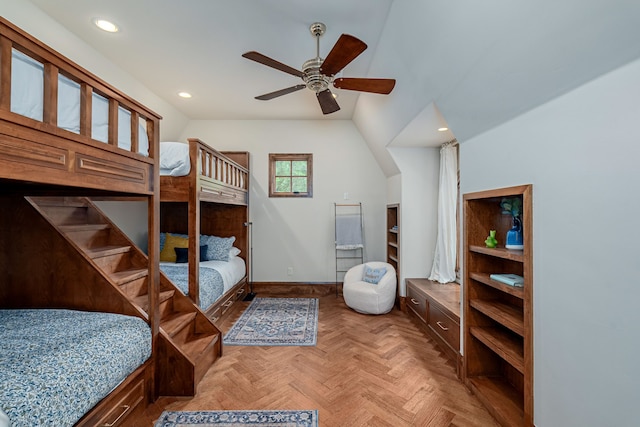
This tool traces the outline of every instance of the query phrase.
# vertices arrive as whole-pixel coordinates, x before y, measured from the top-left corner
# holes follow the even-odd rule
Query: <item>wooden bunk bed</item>
[[[84,380],[87,373],[76,369],[90,361],[95,371],[119,363],[91,357],[85,345],[93,333],[83,332],[67,325],[90,326],[92,320],[65,320],[55,332],[68,333],[76,343],[62,346],[50,346],[51,330],[40,331],[37,315],[62,312],[63,320],[70,313],[95,316],[112,316],[142,324],[142,340],[149,343],[137,352],[140,361],[92,400],[90,406],[71,418],[55,419],[70,410],[49,399],[51,381],[45,382],[40,390],[24,375],[12,376],[16,383],[4,382],[0,387],[0,410],[6,411],[13,425],[120,425],[160,395],[194,395],[198,381],[221,353],[221,334],[214,324],[160,273],[158,260],[159,206],[158,144],[160,116],[4,19],[0,17],[0,310],[3,317],[24,328],[23,335],[0,339],[0,357],[6,356],[0,369],[19,372],[18,362],[26,362],[25,374],[35,362],[23,351],[9,351],[9,345],[19,339],[33,340],[42,335],[45,341],[28,343],[27,348],[39,348],[66,361],[84,357],[83,363],[69,363],[63,371]],[[146,255],[91,201],[91,197],[147,201],[149,250]],[[106,348],[108,340],[95,339],[92,354],[129,353],[134,345]],[[13,398],[35,394],[36,400],[16,403]],[[60,394],[78,387],[78,383],[57,390]],[[36,319],[34,324],[20,323],[27,318]],[[77,409],[76,401],[64,399]],[[36,80],[22,81],[27,74]],[[79,353],[65,355],[75,347]]]
[[[160,143],[161,169],[160,176],[160,228],[163,233],[183,235],[188,238],[188,295],[215,322],[221,321],[235,302],[247,294],[251,252],[249,245],[249,191],[249,153],[243,151],[219,152],[198,139],[190,138],[187,144],[174,143]],[[200,299],[202,274],[200,250],[201,236],[215,236],[223,238],[235,238],[234,246],[240,250],[238,257],[244,261],[244,274],[237,277],[211,305],[208,301],[204,307]],[[172,170],[161,168],[167,163],[163,159],[169,144],[173,144],[173,148],[184,150],[182,163],[188,162],[188,168],[176,167],[182,171],[174,175]],[[173,166],[180,163],[179,156],[173,151]]]

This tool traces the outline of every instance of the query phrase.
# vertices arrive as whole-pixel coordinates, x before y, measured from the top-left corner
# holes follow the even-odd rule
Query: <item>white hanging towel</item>
[[[362,228],[360,215],[354,215],[340,215],[336,216],[336,248],[340,250],[350,250],[363,248]]]

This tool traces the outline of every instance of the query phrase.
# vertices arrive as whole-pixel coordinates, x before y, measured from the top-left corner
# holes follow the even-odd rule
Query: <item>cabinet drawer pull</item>
[[[223,306],[228,308],[229,307],[235,302],[232,300],[230,300],[228,301],[223,304]]]
[[[118,424],[118,423],[123,416],[129,411],[130,407],[129,405],[123,405],[122,408],[123,410],[121,414],[111,423],[105,423],[100,426],[102,427],[112,427]]]
[[[449,328],[444,326],[443,325],[440,321],[437,321],[436,323],[442,330],[447,331],[448,331]]]
[[[410,302],[411,300],[412,304],[417,305],[419,305],[419,302],[413,298],[410,298]]]

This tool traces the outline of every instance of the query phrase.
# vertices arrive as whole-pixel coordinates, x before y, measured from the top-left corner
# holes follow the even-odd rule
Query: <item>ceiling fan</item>
[[[302,70],[298,70],[259,53],[255,51],[246,52],[241,56],[262,64],[301,78],[304,83],[255,97],[259,100],[268,100],[307,88],[314,91],[324,114],[328,114],[341,110],[333,94],[329,88],[332,84],[335,88],[382,94],[389,94],[395,86],[395,79],[351,78],[336,78],[336,74],[363,52],[368,47],[365,43],[353,36],[343,33],[324,60],[320,56],[319,40],[326,30],[326,26],[320,22],[310,25],[310,31],[316,39],[317,50],[316,57],[308,60],[302,66]]]

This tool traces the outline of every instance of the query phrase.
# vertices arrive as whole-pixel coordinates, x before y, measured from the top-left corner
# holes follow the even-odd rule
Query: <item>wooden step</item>
[[[133,303],[142,308],[146,313],[149,303],[149,298],[148,294],[144,294],[146,295],[140,295],[136,297],[130,298]]]
[[[218,333],[214,333],[210,340],[193,360],[195,360],[194,373],[195,384],[197,385],[220,355],[221,348],[221,335]],[[194,351],[197,350],[194,346]],[[188,349],[189,352],[192,349]]]
[[[93,248],[114,245],[126,245],[126,243],[122,240],[118,243],[111,241],[112,234],[111,225],[101,222],[99,218],[94,221],[86,221],[82,223],[58,225],[58,227],[62,233],[66,234],[71,239],[81,248]]]
[[[52,222],[58,226],[67,226],[82,225],[95,222],[90,220],[89,209],[88,207],[51,206],[43,208],[44,213]]]
[[[198,360],[207,356],[203,353],[208,349],[211,349],[213,344],[215,344],[219,339],[219,334],[212,332],[207,332],[209,333],[194,334],[185,342],[180,345],[181,349],[193,360],[198,364]]]
[[[160,304],[174,297],[175,291],[173,290],[168,290],[166,291],[161,291],[159,294],[159,298],[158,300],[159,304]]]
[[[148,268],[137,268],[135,269],[131,269],[119,271],[111,273],[110,272],[110,276],[117,285],[121,285],[134,280],[144,277],[148,275]]]
[[[124,253],[131,252],[131,246],[122,246],[112,245],[108,246],[93,248],[86,248],[85,251],[92,259],[94,259],[114,255]]]
[[[148,312],[149,303],[149,299],[148,294],[144,294],[131,298],[131,301],[140,307],[146,312]],[[160,292],[159,297],[159,305],[169,300],[174,297],[175,291],[173,290],[166,291]]]
[[[85,199],[76,197],[62,197],[58,196],[52,197],[36,197],[38,196],[30,198],[39,206],[44,207],[87,207],[87,203]]]
[[[134,298],[138,296],[143,295],[148,293],[148,277],[144,277],[125,283],[119,286],[122,292],[129,298]]]
[[[108,229],[111,227],[109,224],[101,223],[89,223],[85,224],[72,224],[60,225],[59,227],[63,232],[68,233],[88,231],[98,231]]]
[[[171,315],[161,320],[160,326],[169,336],[173,337],[181,331],[185,329],[188,325],[192,323],[195,318],[197,313],[194,311],[192,312],[175,312]]]

